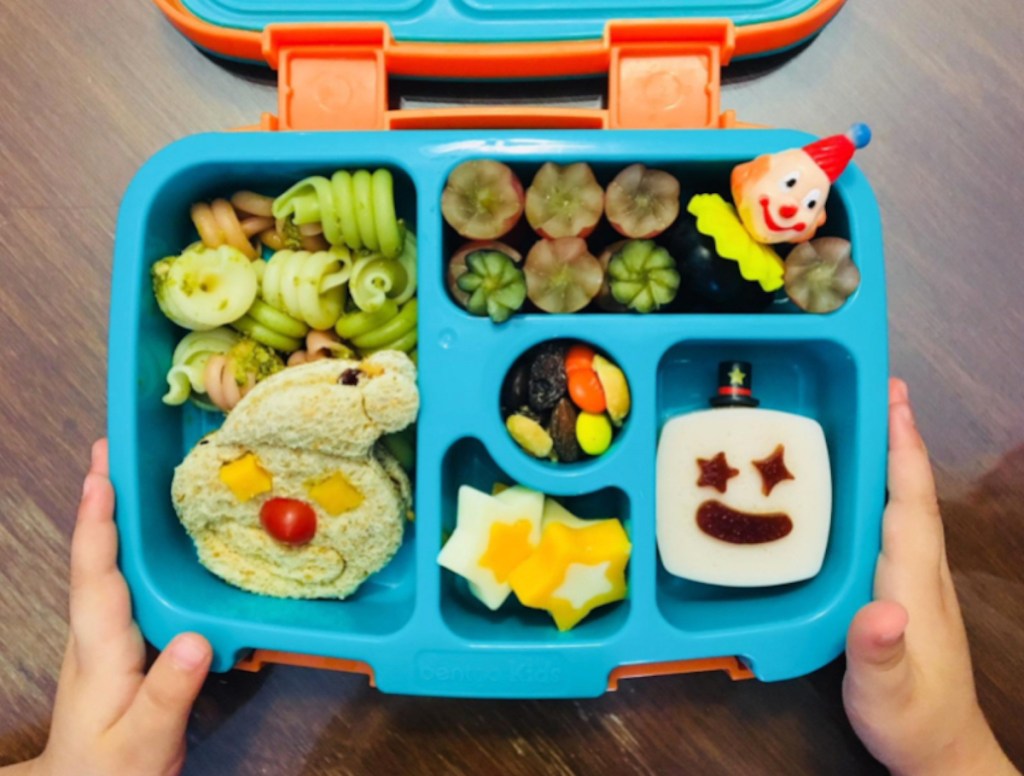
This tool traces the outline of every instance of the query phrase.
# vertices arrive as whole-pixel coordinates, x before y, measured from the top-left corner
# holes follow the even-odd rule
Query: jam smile
[[[806,228],[806,223],[799,222],[790,226],[782,226],[775,221],[771,214],[769,207],[769,199],[763,196],[760,201],[766,226],[772,231],[777,232],[792,231],[803,232]]]
[[[732,544],[764,544],[780,540],[790,534],[793,528],[793,523],[790,517],[785,513],[754,514],[732,509],[718,500],[705,501],[698,509],[697,520],[699,528],[706,534],[716,539]]]

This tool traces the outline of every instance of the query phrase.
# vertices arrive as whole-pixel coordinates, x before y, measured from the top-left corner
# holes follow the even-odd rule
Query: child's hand
[[[203,637],[193,634],[179,635],[158,658],[148,673],[144,675],[145,645],[132,616],[128,588],[116,565],[117,535],[113,520],[114,492],[108,476],[107,443],[103,439],[93,446],[91,470],[86,478],[71,550],[70,636],[60,676],[49,742],[41,757],[22,767],[39,776],[108,776],[112,774],[159,775],[179,773],[184,763],[186,725],[191,707],[200,690],[212,659],[211,648]]]
[[[946,556],[943,531],[928,454],[916,427],[904,382],[893,379],[890,389],[889,503],[884,516],[883,545],[876,572],[873,602],[860,611],[850,627],[847,643],[847,669],[843,689],[846,710],[853,727],[870,752],[896,774],[936,774],[983,773],[988,776],[1017,773],[1000,748],[977,702],[966,634]]]

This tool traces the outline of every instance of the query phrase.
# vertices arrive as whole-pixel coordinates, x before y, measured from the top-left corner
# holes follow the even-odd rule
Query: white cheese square
[[[671,419],[662,430],[657,457],[657,542],[662,563],[670,574],[696,582],[731,587],[759,587],[797,582],[814,577],[822,568],[829,534],[832,508],[832,481],[828,451],[822,427],[812,419],[778,411],[748,408],[722,408],[696,412]],[[791,522],[791,531],[782,538],[762,543],[740,544],[713,537],[699,526],[697,516],[703,504],[714,502],[758,520],[767,515],[785,515]],[[698,461],[712,459],[723,452],[728,466],[738,472],[726,480],[724,494],[710,485],[698,485],[702,471]],[[764,478],[754,463],[770,458],[781,445],[785,467],[793,478],[779,481],[766,496]],[[742,532],[746,517],[730,522]],[[713,505],[705,513],[717,511]],[[756,528],[765,524],[751,522]]]

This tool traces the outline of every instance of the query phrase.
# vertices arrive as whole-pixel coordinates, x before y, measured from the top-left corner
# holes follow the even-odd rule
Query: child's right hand
[[[853,727],[870,752],[895,774],[983,774],[990,776],[1018,773],[1000,748],[978,704],[966,634],[946,556],[942,525],[928,453],[915,425],[905,383],[893,379],[890,388],[889,502],[883,522],[883,545],[875,576],[874,602],[864,607],[853,621],[847,639],[847,671],[843,685],[845,707]]]
[[[58,686],[49,743],[40,758],[2,771],[5,776],[66,776],[106,776],[119,773],[137,776],[169,776],[182,770],[185,754],[185,731],[191,707],[202,686],[212,659],[211,646],[198,634],[178,635],[145,674],[145,644],[132,616],[128,587],[116,564],[118,542],[114,520],[114,493],[108,474],[107,443],[103,439],[93,447],[91,469],[86,478],[71,549],[70,635]]]

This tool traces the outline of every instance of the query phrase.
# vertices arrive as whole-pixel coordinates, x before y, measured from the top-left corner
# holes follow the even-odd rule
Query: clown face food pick
[[[764,244],[801,243],[810,240],[826,221],[825,206],[831,186],[845,170],[856,150],[865,147],[871,140],[871,130],[864,124],[856,124],[845,134],[824,138],[805,147],[763,156],[735,168],[732,175],[732,191],[735,204],[744,225],[754,239]]]
[[[686,309],[731,312],[758,312],[770,305],[786,281],[787,264],[773,246],[783,243],[803,243],[812,239],[826,220],[825,206],[832,184],[841,176],[857,149],[867,145],[871,135],[866,125],[856,125],[846,134],[823,139],[802,148],[766,155],[734,168],[731,183],[734,205],[718,194],[697,194],[688,201],[685,213],[665,236],[667,250],[676,260],[680,276],[680,301]],[[834,304],[833,284],[819,270],[812,276],[794,280],[798,297],[805,300],[825,284],[832,299],[823,304]],[[844,272],[839,286],[842,294],[851,275]],[[807,301],[810,307],[820,306],[817,301]]]
[[[817,575],[822,565],[830,528],[832,505],[831,469],[823,428],[814,420],[793,414],[757,408],[759,403],[752,395],[752,366],[744,362],[723,362],[719,369],[719,394],[710,400],[713,408],[672,418],[662,430],[657,459],[657,540],[662,562],[669,573],[692,581],[731,587],[769,586],[802,581]]]

